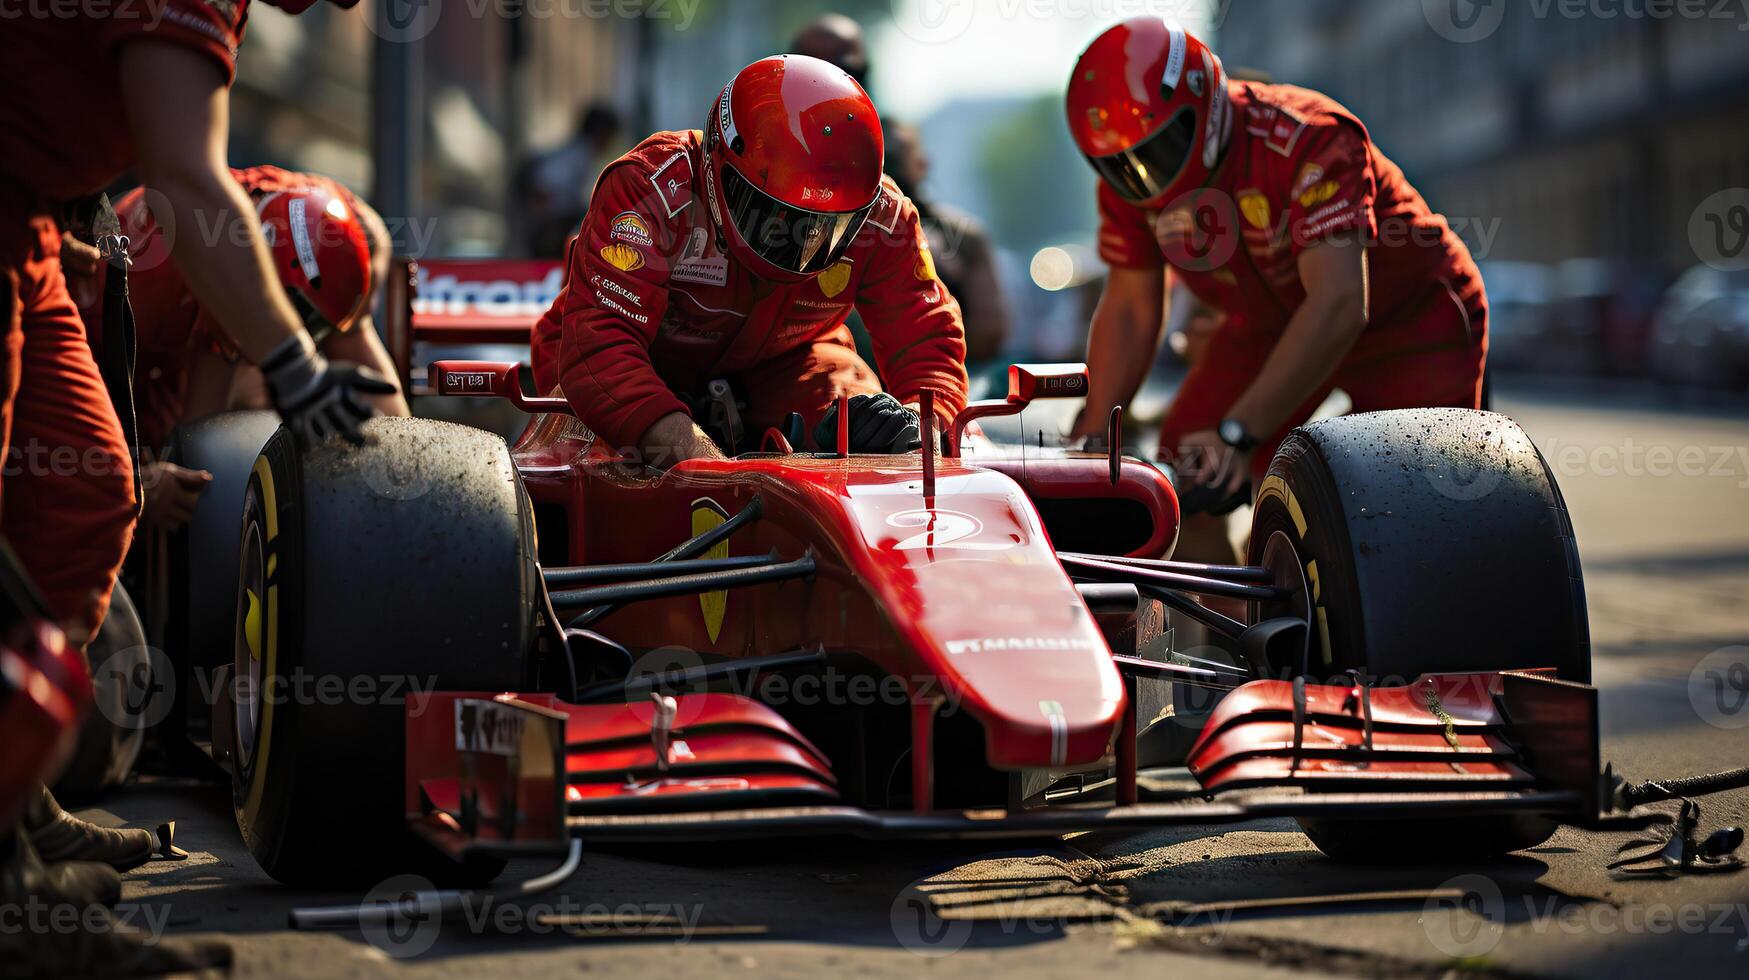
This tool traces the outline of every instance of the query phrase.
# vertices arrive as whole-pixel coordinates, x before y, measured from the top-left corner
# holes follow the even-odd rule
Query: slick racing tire
[[[1455,409],[1414,409],[1341,417],[1297,429],[1282,443],[1259,489],[1249,547],[1251,564],[1289,565],[1302,578],[1311,628],[1299,663],[1269,664],[1274,676],[1302,675],[1325,683],[1341,683],[1352,670],[1380,684],[1405,684],[1424,674],[1544,667],[1573,682],[1590,680],[1590,644],[1582,579],[1573,530],[1562,496],[1543,457],[1518,425],[1501,414]],[[1552,819],[1516,817],[1461,821],[1300,821],[1322,851],[1340,859],[1401,860],[1406,853],[1475,858],[1535,846],[1555,831]]]
[[[282,882],[304,885],[368,884],[392,874],[417,873],[439,883],[474,884],[495,877],[503,862],[489,859],[457,867],[410,833],[404,820],[404,712],[408,700],[429,689],[515,690],[524,688],[539,585],[530,505],[501,438],[481,430],[426,419],[380,418],[366,424],[367,445],[354,448],[334,440],[301,453],[288,431],[281,430],[262,448],[245,491],[232,684],[234,809],[245,843],[265,871]]]
[[[170,758],[183,770],[203,774],[216,771],[191,741],[208,737],[210,706],[199,698],[215,669],[231,662],[234,636],[233,617],[237,591],[239,527],[247,485],[260,450],[279,427],[278,415],[270,411],[236,411],[210,416],[173,431],[167,459],[186,468],[212,473],[212,480],[202,493],[186,526],[162,538],[166,561],[149,572],[153,596],[144,602],[148,625],[177,672],[172,689],[177,693],[170,712],[155,731]]]

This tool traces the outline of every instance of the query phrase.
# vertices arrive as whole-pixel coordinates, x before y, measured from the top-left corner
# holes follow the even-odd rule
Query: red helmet
[[[825,61],[797,54],[766,58],[743,69],[722,91],[706,124],[705,188],[711,217],[730,252],[759,277],[782,282],[802,281],[834,265],[854,240],[880,192],[884,147],[879,119],[871,100],[852,77]]]
[[[370,289],[371,267],[367,236],[360,219],[342,196],[317,183],[266,193],[255,202],[263,229],[279,278],[313,338],[319,342],[331,331],[347,331],[364,308]]]
[[[1231,132],[1231,107],[1222,63],[1203,42],[1180,27],[1155,18],[1137,17],[1114,26],[1095,39],[1078,60],[1067,91],[1068,123],[1075,142],[1097,171],[1123,198],[1139,205],[1158,206],[1183,193],[1205,185],[1220,162]]]
[[[81,652],[68,644],[60,630],[44,620],[27,619],[15,625],[9,636],[0,637],[0,744],[7,748],[0,756],[0,826],[10,825],[45,778],[52,776],[75,746],[80,724],[91,697],[91,685]]]

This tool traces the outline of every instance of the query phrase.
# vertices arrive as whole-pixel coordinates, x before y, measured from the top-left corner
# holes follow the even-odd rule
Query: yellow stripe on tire
[[[261,672],[262,683],[255,693],[259,700],[259,719],[256,726],[256,745],[248,790],[243,808],[242,817],[245,829],[253,827],[257,820],[264,791],[273,729],[273,680],[277,675],[278,586],[270,580],[266,589],[266,614],[263,626],[265,654]],[[263,547],[264,554],[270,550],[278,532],[276,493],[271,466],[264,455],[258,457],[253,468],[254,475],[259,479],[265,532]]]

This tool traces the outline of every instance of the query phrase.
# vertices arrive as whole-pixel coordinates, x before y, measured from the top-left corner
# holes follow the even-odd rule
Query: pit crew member
[[[284,293],[273,280],[271,261],[248,200],[225,168],[229,92],[248,1],[165,0],[153,5],[103,5],[59,16],[12,17],[0,42],[0,131],[7,133],[7,152],[0,156],[0,448],[2,452],[0,529],[41,591],[47,612],[81,649],[104,619],[116,575],[131,539],[137,509],[130,448],[67,287],[60,263],[62,213],[135,166],[184,228],[237,215],[251,236],[176,235],[172,253],[203,305],[235,330],[241,353],[264,368],[276,406],[288,425],[304,439],[329,431],[356,438],[369,409],[359,398],[388,386],[351,366],[330,366],[316,351]],[[143,861],[153,842],[146,831],[104,829],[61,812],[46,791],[22,820],[21,829],[59,849],[51,860],[94,860],[126,868]],[[122,974],[139,965],[142,948],[168,954],[172,945],[147,946],[119,929],[70,933],[76,967],[45,972]],[[0,891],[32,891],[30,867],[9,862],[0,872]],[[219,960],[190,953],[173,968],[196,970]],[[41,937],[27,936],[26,963],[48,948]],[[313,0],[277,0],[294,13]]]
[[[919,445],[917,407],[924,389],[936,392],[935,409],[945,423],[965,404],[964,333],[958,306],[939,280],[915,208],[882,173],[881,127],[871,100],[849,74],[818,59],[787,54],[758,61],[735,76],[712,105],[704,131],[658,132],[606,169],[581,234],[572,246],[567,286],[533,331],[534,371],[542,390],[560,387],[582,421],[612,446],[635,448],[657,465],[698,457],[719,458],[723,452],[692,415],[703,386],[727,378],[746,395],[745,427],[752,439],[799,411],[817,449],[836,449],[836,398],[850,395],[850,452],[903,452]],[[845,320],[854,307],[872,336],[880,377],[856,354]]]
[[[137,188],[116,201],[115,210],[133,257],[129,286],[137,337],[134,389],[145,500],[142,520],[149,525],[175,529],[186,522],[211,475],[157,458],[177,425],[233,408],[252,407],[260,376],[238,360],[232,335],[201,307],[169,253],[172,245],[152,214],[145,188]],[[362,365],[387,380],[398,375],[376,331],[370,312],[387,277],[393,248],[381,216],[342,185],[326,177],[262,166],[231,172],[257,209],[280,284],[323,354],[334,362]],[[69,236],[63,241],[65,273],[93,343],[102,337],[102,287],[106,266],[91,246]],[[403,395],[398,391],[369,395],[368,402],[384,415],[405,416],[410,413]]]
[[[1100,254],[1112,269],[1089,333],[1090,399],[1073,433],[1082,437],[1101,431],[1111,408],[1134,397],[1158,343],[1168,282],[1163,269],[1227,317],[1185,379],[1163,421],[1161,453],[1178,461],[1183,473],[1214,490],[1208,500],[1234,493],[1266,470],[1276,445],[1337,387],[1349,394],[1356,412],[1419,406],[1479,407],[1482,389],[1488,308],[1480,275],[1465,245],[1370,139],[1365,125],[1331,98],[1295,86],[1229,81],[1216,55],[1194,35],[1159,19],[1142,17],[1117,24],[1094,41],[1076,64],[1067,92],[1068,124],[1078,146],[1099,174]]]

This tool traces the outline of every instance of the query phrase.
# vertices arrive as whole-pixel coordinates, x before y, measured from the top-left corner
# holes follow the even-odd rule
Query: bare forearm
[[[1082,416],[1084,425],[1101,426],[1113,407],[1129,404],[1149,374],[1163,325],[1163,296],[1148,302],[1117,302],[1109,298],[1102,301],[1091,323],[1087,356],[1090,380],[1086,411]]]
[[[1231,416],[1244,424],[1249,433],[1262,434],[1276,432],[1307,399],[1311,398],[1334,372],[1358,340],[1366,324],[1363,299],[1349,294],[1339,294],[1327,297],[1309,297],[1296,312],[1255,378],[1231,410]]]
[[[160,193],[174,213],[172,220],[182,232],[174,237],[172,255],[198,302],[219,322],[247,359],[257,364],[287,339],[302,333],[294,311],[279,284],[262,237],[257,216],[240,185],[227,172],[214,168],[147,176],[154,190]]]

